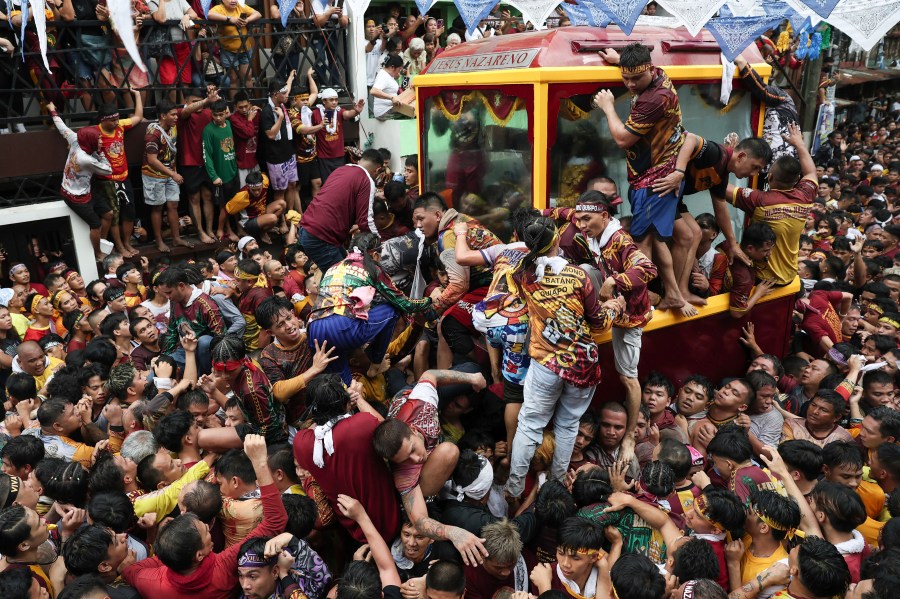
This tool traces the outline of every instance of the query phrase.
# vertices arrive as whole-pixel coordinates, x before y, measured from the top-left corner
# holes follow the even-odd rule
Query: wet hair
[[[510,220],[512,227],[517,239],[521,240],[524,234],[525,227],[535,218],[542,215],[539,210],[526,206],[520,206],[512,211],[510,215]]]
[[[285,494],[281,496],[288,516],[288,522],[285,530],[300,539],[307,537],[312,531],[318,516],[318,511],[316,503],[313,499],[305,495],[291,494]]]
[[[692,538],[683,544],[674,552],[672,573],[682,582],[702,578],[718,580],[720,572],[718,559],[710,543],[702,539]]]
[[[751,459],[753,455],[753,450],[748,436],[744,429],[734,426],[728,426],[720,429],[709,443],[707,447],[707,452],[710,456],[714,455],[726,459],[731,460],[739,464],[744,463]]]
[[[400,450],[405,440],[412,434],[409,426],[404,422],[396,418],[388,418],[379,424],[376,428],[373,434],[373,444],[375,452],[378,456],[389,461]]]
[[[672,382],[660,372],[656,371],[651,371],[642,386],[642,391],[650,387],[662,387],[666,392],[667,396],[671,399],[673,399],[675,395],[675,388]]]
[[[882,529],[880,542],[885,551],[900,548],[900,519],[892,516],[885,524]]]
[[[772,150],[770,145],[765,139],[756,137],[750,137],[744,139],[735,147],[735,151],[742,151],[747,153],[750,157],[761,160],[767,164],[772,160]],[[715,579],[717,577],[710,577]]]
[[[647,46],[641,44],[637,42],[632,42],[625,47],[620,53],[619,67],[632,68],[647,64],[652,62],[651,49]]]
[[[468,486],[477,479],[482,469],[482,458],[472,450],[467,449],[460,451],[456,466],[453,471],[451,478],[455,484],[464,487]]]
[[[93,496],[88,503],[87,510],[92,522],[108,527],[117,534],[128,532],[136,525],[137,520],[131,501],[124,491],[103,491]]]
[[[692,460],[690,452],[686,445],[676,439],[668,438],[664,438],[660,441],[659,448],[658,460],[663,463],[667,464],[672,470],[675,481],[680,481],[687,477],[692,467]]]
[[[728,531],[734,531],[739,529],[743,526],[746,516],[743,503],[733,492],[709,485],[703,489],[703,494],[707,500],[708,510],[711,519],[719,523]]]
[[[157,490],[159,486],[164,480],[162,472],[153,465],[157,454],[155,453],[145,457],[138,463],[137,474],[139,480],[144,489],[151,491]]]
[[[180,284],[187,284],[187,275],[184,269],[180,266],[170,266],[161,272],[156,279],[155,286],[164,285],[168,287],[176,287]]]
[[[808,536],[799,547],[798,553],[799,575],[800,582],[817,597],[829,597],[837,595],[843,596],[851,581],[851,574],[845,561],[834,545],[819,537]]]
[[[572,495],[575,502],[578,507],[583,507],[596,503],[605,503],[610,495],[613,491],[607,472],[598,467],[584,470],[578,472],[572,487]]]
[[[118,354],[116,347],[110,338],[105,337],[96,337],[87,343],[84,356],[86,361],[104,366],[108,371],[116,361]]]
[[[180,395],[176,403],[176,407],[178,410],[189,411],[189,408],[193,406],[203,406],[208,408],[209,404],[209,397],[200,389],[195,388]]]
[[[433,590],[452,593],[457,596],[461,596],[464,592],[466,587],[466,582],[463,569],[459,564],[453,561],[445,560],[440,560],[431,565],[425,578],[425,588]]]
[[[777,390],[778,388],[776,379],[765,371],[760,370],[756,370],[748,373],[745,378],[757,394],[762,388],[773,387]]]
[[[123,472],[115,462],[111,453],[103,452],[98,457],[94,464],[91,467],[88,474],[88,491],[92,496],[103,491],[107,491],[111,490],[124,492],[126,487],[123,478]]]
[[[174,571],[180,574],[192,569],[197,552],[202,548],[202,540],[194,521],[198,519],[195,514],[187,513],[178,516],[166,526],[160,530],[153,547],[155,555],[159,558],[162,563]]]
[[[838,392],[832,389],[818,389],[813,398],[813,400],[817,398],[829,404],[832,408],[834,415],[839,417],[842,416],[847,409],[847,402]]]
[[[245,483],[250,484],[256,482],[256,474],[251,460],[242,449],[231,449],[221,456],[216,463],[216,474],[226,479],[230,479],[236,477]]]
[[[24,507],[19,505],[13,505],[0,510],[0,551],[4,556],[11,557],[19,554],[18,545],[28,539],[31,534],[31,530],[27,520],[27,513]]]
[[[755,247],[760,248],[767,243],[773,243],[777,240],[775,233],[771,226],[763,222],[754,222],[744,229],[740,244],[743,247]]]
[[[673,469],[667,464],[661,461],[657,460],[648,463],[642,468],[640,480],[642,484],[648,492],[659,497],[666,497],[673,492],[675,483],[675,475]]]
[[[568,518],[576,515],[576,506],[573,496],[561,481],[549,480],[539,489],[535,503],[535,514],[540,522],[545,526],[557,528]]]
[[[380,599],[382,587],[378,571],[372,563],[361,561],[352,561],[346,568],[338,583],[336,599]],[[433,565],[429,573],[435,568]],[[426,574],[426,585],[428,579]]]
[[[127,398],[128,394],[128,389],[133,386],[134,378],[137,371],[131,363],[123,363],[115,366],[110,370],[106,386],[109,393],[113,398],[123,400]]]
[[[876,453],[879,465],[896,481],[900,481],[900,447],[895,443],[883,443],[876,448]]]
[[[689,383],[693,383],[700,386],[703,390],[708,400],[712,399],[715,392],[715,388],[710,379],[700,374],[693,374],[686,378],[682,384],[682,388]]]
[[[855,443],[847,441],[834,441],[825,445],[822,451],[822,461],[823,465],[833,469],[839,466],[847,466],[859,469],[863,468],[864,460],[862,454],[859,448]]]
[[[557,528],[557,550],[566,553],[574,553],[583,549],[601,550],[605,542],[604,530],[594,522],[576,516],[568,518]]]
[[[379,236],[370,232],[362,232],[354,236],[351,240],[350,245],[351,249],[357,249],[361,252],[363,267],[373,282],[377,280],[381,271],[379,266],[372,258],[369,253],[378,249],[381,244]]]
[[[175,410],[161,418],[153,431],[153,435],[161,446],[174,453],[180,453],[183,449],[183,440],[194,423],[194,418],[189,412],[181,410]]]
[[[306,389],[306,395],[313,421],[316,425],[321,425],[345,413],[349,399],[349,395],[339,375],[333,374],[321,374],[310,381]]]
[[[74,575],[91,574],[98,573],[99,565],[108,558],[109,547],[114,541],[113,533],[106,527],[98,524],[91,524],[79,528],[64,544],[62,548],[62,554],[67,570]]]
[[[628,554],[620,556],[611,569],[610,574],[614,592],[617,596],[632,599],[658,599],[664,596],[666,587],[665,580],[656,565],[646,556],[635,554]]]
[[[37,411],[37,416],[40,426],[44,428],[50,428],[62,415],[68,407],[73,404],[60,399],[51,400],[41,404]]]
[[[6,383],[6,390],[7,396],[19,400],[36,398],[37,392],[35,378],[23,372],[15,373],[10,373]],[[79,398],[80,396],[80,388],[79,390]]]
[[[187,490],[181,499],[181,501],[186,511],[195,515],[201,521],[205,523],[210,524],[221,509],[223,502],[219,486],[209,481],[203,480],[199,480]]]
[[[30,592],[33,582],[32,574],[30,568],[15,567],[13,568],[8,568],[0,573],[0,595],[9,599],[26,599],[32,596]],[[106,588],[104,583],[104,589]]]
[[[855,490],[844,485],[826,480],[818,481],[816,486],[809,494],[809,498],[815,502],[815,509],[823,512],[833,528],[839,532],[847,533],[851,532],[866,521],[867,516],[864,503]]]
[[[776,529],[769,524],[770,532],[775,540],[781,541],[787,536],[787,531],[795,529],[800,525],[801,513],[799,505],[792,499],[773,491],[760,489],[752,489],[749,500],[755,511],[781,527],[783,530]]]
[[[0,457],[8,460],[11,465],[17,469],[27,466],[35,467],[45,457],[45,450],[43,442],[37,437],[33,435],[20,435],[10,439],[3,447],[0,451]]]

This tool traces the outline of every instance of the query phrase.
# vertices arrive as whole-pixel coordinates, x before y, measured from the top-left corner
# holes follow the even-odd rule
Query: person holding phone
[[[331,59],[331,53],[325,47],[336,49],[343,46],[338,41],[334,29],[347,27],[349,23],[349,18],[344,12],[341,0],[311,0],[312,17],[316,26],[322,29],[320,33],[310,35],[313,51],[313,55],[317,57],[314,67],[320,85],[341,86],[344,79],[339,70],[337,62]]]
[[[402,56],[404,63],[408,63],[406,70],[406,76],[413,77],[423,71],[426,65],[425,41],[417,37],[410,40],[409,46]]]

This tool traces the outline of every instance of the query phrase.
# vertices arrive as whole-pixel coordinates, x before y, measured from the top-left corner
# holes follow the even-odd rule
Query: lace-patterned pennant
[[[724,0],[658,0],[659,4],[674,17],[678,19],[692,36],[696,36],[700,31],[708,20],[713,17],[726,1]]]
[[[525,23],[530,22],[538,29],[543,28],[545,22],[550,15],[560,3],[560,0],[508,0],[510,4],[519,10]]]
[[[631,35],[633,29],[648,0],[582,0],[581,4],[588,4],[595,3],[602,11],[606,13],[615,24],[619,26],[626,35]]]
[[[427,14],[436,1],[437,0],[416,0],[416,4],[420,14],[424,15]]]
[[[761,16],[755,17],[719,17],[708,20],[707,28],[719,43],[722,52],[729,61],[733,61],[741,52],[753,43],[756,38],[781,21],[785,17]]]
[[[358,16],[362,19],[370,3],[370,0],[347,0],[347,5],[349,9],[349,13],[354,16]]]
[[[38,39],[40,51],[44,66],[48,73],[52,72],[49,65],[47,57],[47,42],[46,15],[44,8],[44,4],[43,0],[30,0],[32,14],[36,32]],[[25,22],[23,19],[23,26]]]
[[[840,0],[798,0],[800,1],[823,19],[827,19],[830,16]]]
[[[459,11],[460,15],[466,26],[468,34],[474,32],[482,20],[486,18],[490,13],[494,5],[490,2],[486,2],[483,0],[454,0],[455,5]]]
[[[749,15],[753,9],[756,3],[755,0],[728,0],[727,5],[729,10],[726,12],[720,12],[720,16],[724,17],[733,16],[740,17]]]
[[[606,27],[611,21],[607,14],[595,7],[578,4],[572,4],[564,1],[561,5],[573,25],[584,25],[598,27]]]
[[[889,2],[876,2],[864,3],[844,1],[840,2],[827,21],[836,28],[847,35],[862,47],[866,51],[871,50],[900,19],[900,0]]]

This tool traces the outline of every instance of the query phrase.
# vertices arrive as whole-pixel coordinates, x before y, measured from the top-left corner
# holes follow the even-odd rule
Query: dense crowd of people
[[[201,238],[234,237],[237,245],[205,260],[177,262],[165,255],[154,265],[131,246],[132,206],[121,134],[142,119],[140,93],[134,92],[135,116],[121,120],[113,107],[100,107],[101,125],[73,131],[53,115],[70,148],[62,192],[68,204],[91,225],[95,246],[109,232],[117,250],[102,257],[102,278],[88,282],[64,261],[7,264],[9,281],[0,291],[0,374],[5,403],[0,490],[0,593],[6,598],[175,598],[500,599],[665,599],[888,597],[900,567],[900,493],[900,406],[897,402],[900,268],[893,266],[899,239],[893,107],[879,97],[862,121],[839,128],[813,158],[803,142],[791,100],[738,59],[739,74],[769,107],[763,137],[719,143],[684,129],[677,92],[643,45],[602,52],[635,97],[627,120],[617,117],[608,89],[592,99],[627,161],[629,217],[617,217],[625,182],[594,178],[571,208],[512,211],[510,244],[434,190],[419,190],[415,156],[396,179],[387,170],[385,153],[371,148],[344,165],[342,123],[364,107],[339,108],[334,89],[318,90],[311,73],[298,94],[294,74],[269,84],[269,100],[257,111],[238,90],[233,115],[217,87],[194,93],[183,107],[160,102],[159,120],[148,126],[141,177],[159,250],[186,243],[175,207],[184,186]],[[759,343],[750,320],[742,321],[748,363],[720,382],[708,379],[699,363],[685,380],[672,381],[641,362],[642,330],[659,310],[694,315],[710,296],[729,292],[729,316],[743,320],[771,290],[793,284],[799,274],[802,284],[786,356]],[[683,199],[709,190],[715,213],[691,216]],[[597,396],[601,375],[622,380],[623,397]],[[726,205],[743,210],[748,223],[738,241]],[[600,372],[599,355],[612,350],[616,373]],[[298,180],[316,187],[308,206],[300,200]],[[284,235],[284,251],[272,257],[269,234]],[[759,190],[728,182],[761,174]]]

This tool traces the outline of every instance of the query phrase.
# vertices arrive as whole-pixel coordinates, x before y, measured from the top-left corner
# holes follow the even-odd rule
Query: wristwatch
[[[226,23],[230,24],[231,22],[231,18],[232,17],[228,16],[226,18]]]

